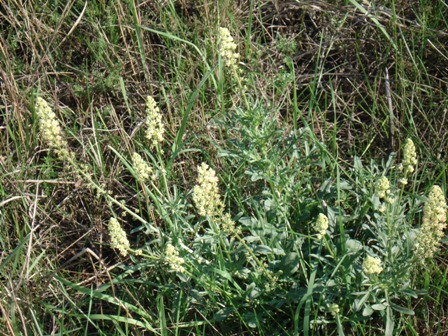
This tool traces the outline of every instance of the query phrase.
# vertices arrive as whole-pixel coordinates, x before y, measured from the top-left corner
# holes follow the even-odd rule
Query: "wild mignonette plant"
[[[420,198],[409,189],[418,173],[417,154],[412,140],[406,139],[401,163],[393,153],[385,164],[370,163],[367,167],[356,157],[351,165],[339,162],[309,128],[286,130],[279,126],[279,112],[268,103],[246,94],[243,106],[232,106],[212,120],[227,136],[215,145],[216,155],[204,155],[211,160],[200,160],[185,188],[178,187],[173,162],[178,152],[166,137],[163,117],[155,99],[147,97],[144,143],[135,142],[131,153],[122,153],[110,146],[111,151],[136,184],[129,184],[130,198],[140,205],[139,209],[118,200],[92,179],[92,174],[68,151],[62,128],[47,103],[38,97],[36,108],[42,138],[61,160],[68,160],[81,177],[107,201],[110,207],[108,226],[111,247],[116,249],[123,261],[112,283],[93,290],[65,281],[71,288],[116,307],[116,313],[101,317],[127,323],[157,335],[165,335],[167,329],[175,329],[178,334],[188,334],[192,327],[207,330],[221,330],[225,334],[250,332],[275,335],[352,334],[360,321],[375,321],[380,334],[392,335],[402,314],[414,314],[406,305],[408,299],[417,297],[419,291],[411,287],[409,275],[435,254],[446,223],[446,204],[442,189],[436,185],[431,189],[423,206],[423,222],[415,228],[422,206]],[[236,46],[228,30],[220,29],[220,56],[227,67],[238,68]],[[129,221],[130,217],[135,225],[134,231],[126,232],[120,224]],[[157,301],[156,315],[150,310]],[[117,209],[125,213],[117,216]]]

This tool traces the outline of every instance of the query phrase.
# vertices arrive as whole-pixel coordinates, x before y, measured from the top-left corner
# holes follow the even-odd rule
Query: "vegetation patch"
[[[441,334],[445,328],[446,266],[445,230],[447,219],[446,189],[447,136],[447,4],[442,1],[228,1],[139,1],[45,2],[6,0],[0,3],[0,223],[0,289],[1,329],[7,335],[235,335],[361,335]]]

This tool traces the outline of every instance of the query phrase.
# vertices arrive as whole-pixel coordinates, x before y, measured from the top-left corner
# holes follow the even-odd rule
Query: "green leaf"
[[[365,303],[369,297],[370,296],[370,292],[366,292],[365,294],[362,292],[359,293],[360,294],[364,294],[364,296],[360,299],[356,299],[354,302],[354,310],[358,312]],[[358,295],[358,293],[352,293],[354,295]]]
[[[391,306],[387,307],[386,320],[385,336],[392,336],[393,334],[394,327],[394,323],[392,311]]]
[[[234,310],[234,308],[230,307],[225,307],[221,309],[213,316],[213,321],[215,321],[217,322],[225,320]]]
[[[373,307],[371,308],[377,311],[382,311],[386,309],[387,307],[386,305],[382,304],[374,304],[370,307]]]
[[[417,298],[419,294],[418,293],[418,292],[412,289],[407,288],[402,290],[401,289],[401,293],[407,296],[410,296],[414,298]]]
[[[408,315],[415,315],[415,312],[412,310],[405,307],[403,307],[393,303],[390,303],[392,309],[400,313]]]
[[[366,306],[363,310],[362,315],[364,316],[368,316],[372,315],[374,311],[370,306]]]
[[[254,253],[257,254],[267,255],[272,253],[272,249],[268,246],[264,245],[259,245],[254,249]]]
[[[248,243],[256,242],[260,241],[260,238],[256,236],[246,236],[248,237],[244,237],[244,240]]]
[[[356,253],[360,251],[363,247],[362,243],[357,240],[353,239],[347,239],[346,242],[346,247],[348,251],[352,253]]]
[[[257,322],[258,322],[257,318],[255,314],[251,312],[250,312],[243,314],[243,318],[244,320],[250,328],[256,328],[257,326]]]
[[[283,272],[285,276],[288,276],[295,273],[299,270],[300,264],[300,260],[298,254],[294,252],[290,252],[292,253],[287,253],[281,260],[279,267]]]

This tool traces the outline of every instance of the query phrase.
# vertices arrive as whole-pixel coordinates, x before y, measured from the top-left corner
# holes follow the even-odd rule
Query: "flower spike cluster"
[[[194,186],[193,191],[193,201],[194,201],[199,214],[199,215],[203,216],[216,217],[222,213],[223,204],[220,197],[218,186],[218,178],[214,170],[207,165],[206,163],[202,163],[198,168],[198,184]]]
[[[376,193],[380,199],[382,199],[387,202],[391,204],[394,202],[394,198],[391,196],[390,183],[390,182],[386,176],[381,176],[378,180],[376,184]]]
[[[322,238],[325,234],[329,226],[329,221],[327,216],[321,213],[319,214],[314,227],[317,232],[318,232],[317,237],[318,239],[322,239]]]
[[[381,260],[378,258],[370,256],[367,256],[363,263],[362,267],[365,274],[379,274],[383,271],[383,267],[381,265]]]
[[[193,195],[192,197],[199,215],[203,216],[207,216],[217,222],[223,230],[225,232],[230,233],[235,232],[235,222],[231,219],[230,214],[224,213],[224,205],[221,199],[218,186],[218,178],[214,170],[205,163],[203,163],[198,168],[198,184],[193,187]]]
[[[403,160],[402,164],[404,169],[405,174],[412,173],[413,173],[415,169],[415,165],[418,163],[417,158],[416,149],[414,144],[412,140],[408,138],[406,141],[403,152]]]
[[[238,45],[234,43],[234,40],[227,28],[222,28],[222,26],[219,30],[219,52],[226,65],[229,67],[235,66],[239,58],[239,54],[235,52]]]
[[[146,106],[146,111],[147,115],[146,122],[147,129],[146,130],[146,137],[151,143],[151,148],[155,147],[163,141],[164,137],[165,128],[162,120],[162,116],[156,102],[153,97],[147,95]]]
[[[125,232],[121,227],[117,219],[112,217],[109,222],[108,226],[111,243],[112,248],[114,248],[118,250],[122,256],[127,256],[128,252],[130,249],[130,244],[127,237]]]
[[[139,181],[144,182],[154,177],[152,168],[146,163],[138,153],[134,152],[132,156],[132,165]]]
[[[176,272],[183,273],[185,272],[185,269],[183,265],[185,261],[184,262],[184,258],[180,257],[179,258],[179,253],[176,249],[172,244],[168,244],[165,251],[165,260],[172,270]]]
[[[417,236],[416,251],[416,255],[423,260],[432,257],[437,250],[441,239],[444,235],[443,231],[446,227],[447,206],[442,189],[438,186],[433,186],[430,191],[423,210],[423,220],[419,235]]]
[[[41,132],[42,137],[49,147],[55,150],[60,159],[65,159],[72,158],[67,148],[67,142],[63,136],[62,129],[56,115],[52,110],[47,102],[42,98],[38,97],[36,101],[35,109],[38,117],[39,123],[39,128]]]

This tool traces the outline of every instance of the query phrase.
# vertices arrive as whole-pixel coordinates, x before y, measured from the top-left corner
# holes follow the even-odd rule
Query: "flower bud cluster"
[[[405,175],[409,173],[413,173],[415,169],[415,167],[418,161],[417,160],[416,148],[412,140],[408,138],[406,141],[403,152],[403,161],[402,163]]]
[[[227,233],[237,233],[240,231],[235,228],[235,223],[231,218],[230,214],[228,213],[224,213],[219,219],[218,217],[219,224],[223,231]]]
[[[317,237],[318,239],[322,239],[325,234],[326,234],[326,230],[328,229],[329,225],[329,221],[327,216],[321,213],[320,213],[316,221],[314,229],[318,232]]]
[[[38,96],[36,103],[35,108],[39,123],[39,128],[41,132],[42,137],[49,147],[55,150],[57,154],[61,159],[65,159],[71,157],[69,152],[67,148],[67,143],[63,136],[61,127],[56,115],[52,110],[46,101],[42,98]]]
[[[168,244],[165,251],[165,260],[172,270],[176,272],[183,273],[185,272],[185,269],[183,265],[185,261],[184,262],[184,258],[180,257],[179,258],[179,253],[176,249],[172,244]]]
[[[224,232],[230,233],[235,232],[235,222],[231,219],[230,214],[224,214],[224,205],[221,199],[218,186],[218,178],[214,170],[205,163],[203,163],[198,168],[198,184],[193,187],[193,195],[192,197],[199,215],[203,216],[207,216],[215,221],[220,225]]]
[[[379,274],[383,271],[383,267],[381,265],[381,260],[378,258],[370,256],[367,256],[363,263],[362,267],[365,274]]]
[[[132,156],[132,165],[134,169],[138,179],[140,182],[144,182],[150,179],[150,178],[153,179],[154,177],[152,168],[146,163],[138,153],[134,152]]]
[[[147,127],[146,132],[146,137],[151,143],[151,148],[155,147],[163,141],[164,137],[165,128],[162,120],[162,116],[154,98],[150,96],[147,96],[146,107],[146,115],[147,113],[146,124]]]
[[[222,26],[219,30],[219,52],[222,58],[227,66],[231,67],[235,66],[239,58],[239,54],[235,52],[238,45],[234,43],[234,40],[227,28],[222,28]]]
[[[337,304],[334,303],[329,306],[329,311],[333,317],[336,317],[340,312],[340,308],[338,304]]]
[[[220,197],[218,186],[218,178],[214,170],[207,165],[206,163],[202,163],[198,168],[198,178],[197,180],[198,184],[194,186],[193,191],[193,200],[195,204],[198,211],[199,215],[203,216],[216,217],[222,214],[223,204]]]
[[[433,186],[430,191],[423,210],[423,220],[419,235],[417,236],[416,251],[416,255],[422,259],[431,258],[437,250],[440,244],[440,241],[444,234],[443,231],[446,227],[447,206],[442,189],[438,186]]]
[[[127,256],[128,252],[130,249],[130,244],[128,240],[125,232],[121,227],[119,223],[116,219],[112,217],[109,222],[108,228],[112,247],[113,248],[118,250],[122,256]]]
[[[389,203],[393,203],[394,202],[394,198],[392,197],[390,187],[390,183],[387,177],[385,176],[381,176],[378,180],[376,184],[376,193],[380,199],[382,199],[385,201]]]

